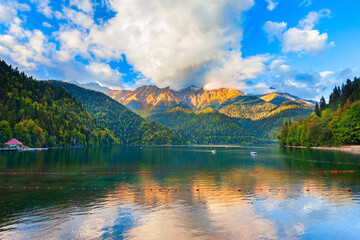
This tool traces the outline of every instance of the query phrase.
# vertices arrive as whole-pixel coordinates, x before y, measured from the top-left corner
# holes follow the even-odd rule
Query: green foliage
[[[335,87],[330,96],[329,104],[326,104],[324,97],[320,101],[320,108],[315,108],[315,113],[309,116],[304,119],[289,125],[284,125],[277,137],[282,146],[288,145],[297,146],[335,146],[353,144],[357,145],[360,144],[360,79],[355,77],[354,81],[347,80],[346,84],[341,87]]]
[[[43,129],[37,125],[32,119],[28,120],[26,119],[21,122],[17,123],[14,127],[14,135],[19,141],[27,144],[27,145],[39,147],[43,146],[47,143],[45,142],[46,138],[46,135]]]
[[[40,147],[47,146],[79,146],[120,144],[119,140],[108,130],[94,120],[84,107],[62,88],[56,87],[46,82],[33,80],[33,79],[7,65],[4,61],[0,61],[0,141],[1,144],[15,137],[21,141],[24,145]]]
[[[345,110],[340,109],[335,112],[333,121],[332,121],[330,126],[333,133],[334,138],[338,142],[342,144],[356,144],[356,145],[360,144],[360,100],[352,105],[349,109],[343,109]]]
[[[178,132],[187,139],[188,143],[199,144],[238,144],[245,143],[264,142],[264,139],[258,139],[241,127],[234,118],[231,118],[210,108],[200,111],[187,110],[182,108],[177,108],[167,112],[153,115],[148,118],[152,120],[161,123]]]
[[[1,146],[6,142],[13,138],[13,135],[11,127],[8,121],[2,120],[4,121],[0,121],[0,146]]]
[[[85,89],[73,84],[57,81],[50,81],[51,84],[64,88],[69,93],[76,98],[97,121],[112,131],[115,135],[115,136],[120,138],[124,144],[183,144],[184,142],[183,138],[178,134],[162,125],[157,123],[146,121],[142,118],[128,109],[118,102],[104,94],[96,91]]]
[[[164,125],[157,123],[156,123],[149,121],[143,121],[139,127],[136,132],[137,136],[141,136],[140,143],[143,144],[154,144],[158,145],[161,144],[182,144],[185,142],[182,136],[177,133],[174,131],[167,129]]]

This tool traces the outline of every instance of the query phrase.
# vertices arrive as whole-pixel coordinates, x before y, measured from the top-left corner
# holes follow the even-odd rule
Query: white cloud
[[[24,29],[21,25],[22,25],[22,21],[17,17],[13,18],[11,23],[9,25],[8,33],[13,36],[19,39],[27,38],[31,35],[31,31],[27,30]]]
[[[86,67],[92,78],[94,80],[108,87],[117,87],[122,85],[122,75],[118,71],[111,68],[108,64],[95,62],[90,64]]]
[[[242,29],[233,23],[234,18],[240,21],[242,12],[246,11],[254,4],[253,0],[235,1],[237,0],[217,1],[199,0],[173,1],[169,2],[161,1],[131,0],[110,0],[109,4],[116,14],[113,18],[101,25],[97,25],[84,17],[79,18],[79,12],[67,10],[63,12],[73,22],[84,29],[88,29],[88,34],[80,29],[74,30],[64,26],[58,34],[61,44],[61,51],[72,51],[71,55],[90,53],[94,55],[96,59],[109,61],[122,59],[122,54],[125,54],[128,62],[133,65],[135,70],[141,72],[145,77],[161,87],[168,86],[179,88],[186,86],[198,72],[207,67],[208,63],[217,59],[223,54],[223,50],[231,47],[239,49],[242,36]],[[73,31],[74,35],[69,33]],[[229,5],[231,10],[229,13]]]
[[[93,1],[75,0],[70,1],[68,5],[62,5],[62,12],[52,11],[50,1],[30,0],[37,5],[37,11],[42,12],[45,16],[60,19],[58,29],[49,37],[58,42],[58,47],[48,42],[48,38],[39,30],[31,31],[23,28],[22,23],[15,12],[6,34],[1,35],[0,48],[0,54],[8,56],[19,65],[28,69],[34,69],[40,64],[50,65],[61,64],[69,69],[70,63],[82,65],[80,72],[84,78],[88,78],[110,87],[125,86],[122,80],[122,74],[116,69],[112,69],[108,62],[122,61],[125,54],[127,61],[141,77],[133,81],[134,86],[144,82],[156,84],[161,87],[169,86],[175,89],[182,88],[194,83],[205,84],[207,89],[226,87],[243,89],[248,87],[247,80],[256,78],[267,70],[267,64],[270,59],[269,55],[259,55],[242,58],[241,53],[241,43],[243,32],[241,21],[242,15],[254,5],[254,0],[227,0],[223,1],[203,0],[194,1],[190,0],[180,0],[168,1],[156,0],[152,1],[142,0],[112,0],[106,1],[115,13],[113,17],[107,20],[95,22],[93,14]],[[268,30],[276,36],[280,36],[286,29],[286,23],[272,23],[275,27]],[[91,63],[86,67],[74,59],[79,56]],[[79,80],[75,67],[70,74],[62,74],[67,77],[72,76]],[[252,83],[253,87],[264,87],[264,85]],[[47,27],[53,27],[46,21],[42,26]]]
[[[88,13],[93,11],[93,4],[91,0],[70,0],[70,5],[72,5],[76,7],[80,10],[84,12]]]
[[[87,29],[93,26],[94,25],[94,21],[92,17],[82,12],[76,11],[72,9],[68,8],[64,8],[63,11],[63,13],[68,20],[72,23],[76,25],[84,28]]]
[[[66,50],[58,50],[60,51],[56,51],[56,53],[54,55],[54,59],[61,62],[67,62],[73,59],[74,57],[72,53],[70,52],[72,51]]]
[[[269,66],[269,69],[273,71],[274,70],[278,69],[285,61],[284,59],[276,59],[272,61]]]
[[[84,33],[77,29],[70,29],[68,30],[63,30],[59,32],[58,39],[61,44],[61,48],[59,52],[57,53],[59,58],[57,59],[61,60],[66,61],[70,60],[70,56],[72,59],[75,55],[79,55],[88,56],[88,44],[85,38],[86,37]]]
[[[212,89],[216,89],[224,87],[229,88],[234,88],[243,90],[247,88],[246,82],[244,80],[256,78],[267,69],[265,63],[269,60],[269,56],[265,55],[259,55],[247,58],[243,58],[239,52],[231,52],[221,59],[221,65],[217,67],[210,70],[205,76],[205,83],[204,88],[209,90]]]
[[[47,22],[43,22],[42,25],[47,28],[52,28],[52,25],[51,24]]]
[[[356,75],[355,71],[351,69],[339,69],[331,71],[327,70],[323,71],[310,71],[308,72],[300,71],[288,65],[284,59],[279,58],[272,61],[269,66],[270,72],[262,79],[265,85],[275,88],[274,91],[279,92],[285,92],[308,99],[319,100],[322,95],[327,96],[329,95],[335,85],[340,85],[349,77]]]
[[[9,24],[13,21],[13,19],[17,17],[18,11],[30,11],[30,6],[26,4],[21,4],[16,1],[11,1],[9,2],[4,2],[2,5],[0,2],[0,23]]]
[[[51,63],[50,59],[48,58],[49,54],[54,50],[54,45],[48,42],[47,38],[41,31],[36,29],[32,31],[24,29],[22,26],[23,22],[17,17],[13,17],[10,23],[8,23],[9,27],[5,33],[0,35],[0,54],[9,58],[22,67],[29,70],[37,68],[38,64],[50,65]]]
[[[267,33],[268,37],[268,41],[271,42],[273,41],[275,36],[279,38],[281,38],[281,34],[285,31],[287,27],[287,23],[283,22],[279,23],[275,22],[267,21],[264,26],[263,28],[266,33]]]
[[[312,0],[303,0],[300,4],[300,6],[304,6],[303,5],[306,7],[310,6],[312,4]]]
[[[15,37],[10,35],[4,34],[6,35],[0,35],[0,53],[9,57],[15,62],[26,69],[34,69],[37,67],[37,63],[45,64],[46,65],[50,64],[50,60],[44,55],[47,55],[51,49],[52,46],[46,44],[46,38],[39,30],[34,30],[29,38],[24,43],[19,43]]]
[[[315,53],[323,51],[327,46],[326,42],[327,42],[328,37],[327,33],[320,34],[318,30],[304,30],[296,28],[291,28],[285,32],[283,36],[282,50],[285,52],[298,52]]]
[[[0,23],[9,23],[13,17],[17,15],[17,13],[16,9],[8,7],[8,6],[0,4]]]
[[[289,52],[306,53],[311,54],[323,52],[327,47],[335,45],[333,42],[327,44],[328,37],[327,33],[320,33],[318,29],[314,29],[315,25],[318,24],[320,19],[326,17],[330,17],[330,10],[324,9],[318,12],[310,12],[304,19],[300,20],[297,27],[290,28],[286,30],[286,22],[278,23],[269,21],[264,24],[263,30],[267,33],[269,41],[272,42],[275,36],[281,41],[282,47],[282,52]]]
[[[323,78],[324,78],[334,73],[334,71],[322,71],[324,72],[320,72],[320,76]]]
[[[269,11],[273,11],[276,7],[278,4],[278,2],[276,2],[273,0],[265,0],[268,4],[267,8]]]
[[[62,19],[63,15],[61,12],[57,11],[55,11],[54,14],[55,18],[59,20]]]
[[[29,0],[36,4],[37,10],[49,18],[54,17],[61,20],[59,29],[50,35],[60,44],[56,46],[49,43],[47,38],[40,30],[32,31],[23,28],[21,20],[17,16],[16,10],[13,14],[13,20],[9,25],[8,33],[3,37],[0,52],[9,56],[21,66],[30,69],[35,69],[38,63],[50,65],[49,58],[56,64],[63,64],[75,61],[75,56],[80,56],[91,62],[82,73],[87,72],[86,76],[107,86],[123,85],[121,75],[118,70],[111,69],[109,62],[123,60],[124,54],[128,63],[134,67],[133,71],[138,72],[141,80],[135,80],[133,84],[137,85],[141,82],[150,82],[161,87],[170,86],[175,89],[181,88],[193,83],[207,84],[207,88],[231,86],[224,80],[227,76],[236,86],[241,87],[246,78],[254,78],[266,69],[265,63],[268,57],[261,55],[245,58],[241,57],[241,43],[243,31],[241,25],[242,14],[254,5],[254,0],[227,0],[223,1],[203,0],[194,1],[188,0],[165,1],[159,0],[152,1],[142,0],[110,0],[106,2],[116,14],[105,22],[95,23],[93,14],[94,6],[92,0],[70,0],[68,5],[62,5],[62,12],[52,10],[50,0]],[[47,22],[42,22],[44,27],[53,27]],[[272,1],[268,3],[276,6],[276,2]],[[218,81],[213,77],[218,76]],[[230,47],[233,51],[229,52]]]
[[[317,12],[313,12],[315,11],[310,12],[305,18],[299,21],[299,27],[303,29],[309,30],[313,29],[315,25],[319,23],[320,19],[325,17],[329,18],[331,15],[331,11],[328,9],[324,9]]]
[[[51,18],[53,13],[49,5],[50,4],[50,0],[29,0],[33,3],[37,4],[37,11],[43,14],[48,18]]]
[[[12,7],[18,10],[19,11],[23,11],[21,12],[26,11],[24,12],[29,11],[31,10],[31,8],[28,4],[22,3],[20,3],[16,1],[10,1],[12,2],[7,2],[7,5]]]

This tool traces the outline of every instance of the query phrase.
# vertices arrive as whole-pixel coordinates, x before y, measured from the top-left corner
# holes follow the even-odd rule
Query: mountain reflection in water
[[[0,153],[0,169],[3,173],[0,177],[0,239],[121,239],[125,238],[142,239],[241,239],[249,238],[284,239],[302,238],[335,239],[356,239],[360,233],[359,200],[360,168],[359,164],[360,156],[339,152],[304,149],[283,149],[276,146],[238,146],[221,147],[189,146],[174,146],[114,147],[57,149],[40,152]],[[333,170],[344,171],[355,170],[355,173],[328,173]],[[257,156],[250,156],[251,151],[259,152]],[[139,172],[151,172],[151,174],[139,174]],[[216,149],[216,154],[212,154],[212,149]]]

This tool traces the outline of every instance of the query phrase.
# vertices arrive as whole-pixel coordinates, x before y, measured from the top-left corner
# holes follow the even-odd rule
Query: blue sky
[[[60,0],[56,1],[46,0],[0,0],[0,57],[15,66],[38,79],[54,79],[84,83],[95,82],[113,89],[133,89],[144,84],[154,84],[160,87],[169,86],[176,90],[190,85],[203,86],[208,90],[225,87],[238,89],[251,94],[258,94],[272,91],[287,92],[307,99],[317,99],[322,95],[328,96],[335,84],[341,84],[348,78],[359,76],[360,30],[358,15],[360,8],[360,1],[352,0],[337,1],[303,0],[171,0]]]

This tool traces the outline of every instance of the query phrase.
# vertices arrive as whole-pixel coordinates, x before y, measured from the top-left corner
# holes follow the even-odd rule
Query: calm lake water
[[[277,146],[224,147],[162,146],[151,146],[133,147],[114,147],[59,149],[37,152],[0,153],[0,239],[185,239],[360,239],[360,155],[346,154],[341,152],[305,149],[283,149]],[[251,151],[259,152],[257,156],[250,156]],[[151,174],[140,174],[140,172],[151,172]]]

